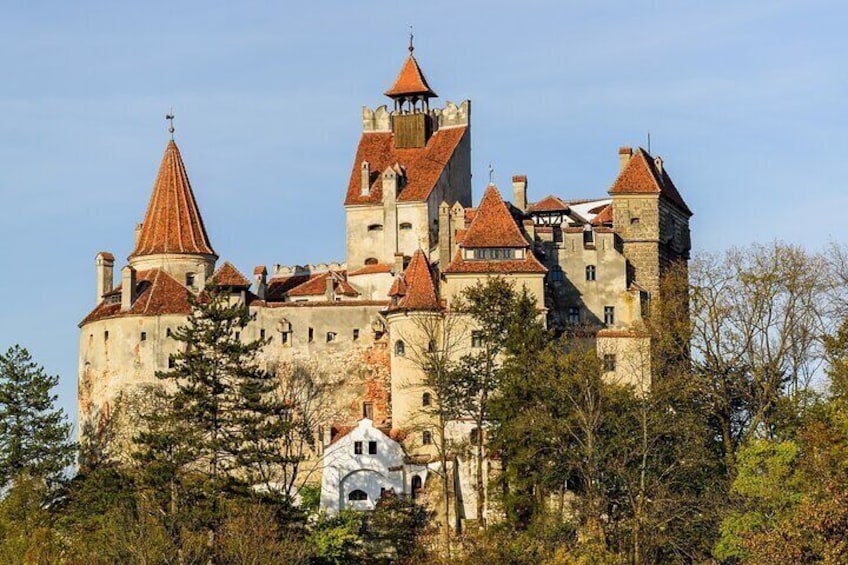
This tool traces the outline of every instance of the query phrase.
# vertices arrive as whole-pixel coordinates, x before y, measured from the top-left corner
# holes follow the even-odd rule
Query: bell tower
[[[394,101],[394,111],[392,115],[392,131],[394,135],[394,146],[399,149],[406,148],[424,148],[433,132],[432,116],[430,116],[429,99],[438,96],[429,85],[414,55],[413,37],[410,33],[409,55],[392,87],[383,93]]]

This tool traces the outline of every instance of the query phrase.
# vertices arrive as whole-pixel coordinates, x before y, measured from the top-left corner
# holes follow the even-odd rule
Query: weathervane
[[[489,185],[493,185],[494,168],[492,164],[490,163],[488,168],[489,174]]]
[[[414,38],[413,31],[413,27],[411,24],[410,27],[409,45],[408,49],[411,55],[412,54],[414,50],[413,40]]]
[[[170,112],[166,114],[165,119],[169,121],[169,128],[168,130],[171,135],[171,139],[174,140],[174,135],[175,129],[173,124],[174,118],[174,111],[172,106]]]

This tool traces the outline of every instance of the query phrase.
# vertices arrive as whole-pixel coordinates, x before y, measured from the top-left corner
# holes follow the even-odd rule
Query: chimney
[[[624,146],[619,148],[619,151],[620,171],[623,171],[629,162],[632,156],[633,152],[632,148]]]
[[[136,295],[137,289],[136,270],[130,266],[125,266],[122,270],[121,304],[121,310],[126,311],[130,310],[137,297]]]
[[[512,177],[512,182],[514,194],[514,206],[523,212],[527,212],[527,177],[524,175],[516,175]]]
[[[264,300],[267,287],[267,269],[264,265],[262,266],[258,266],[254,268],[254,281],[256,288],[256,294],[259,298]]]
[[[465,220],[465,208],[457,201],[451,208],[451,248],[450,259],[457,253],[458,250],[457,231],[466,229]]]
[[[139,222],[136,226],[134,236],[135,246],[137,249],[141,235],[143,224]]]
[[[97,298],[96,303],[100,303],[104,295],[113,289],[114,282],[113,278],[114,262],[114,256],[108,252],[99,252],[96,256],[96,286]]]
[[[361,196],[368,196],[370,193],[370,164],[366,161],[361,162]]]
[[[332,272],[329,272],[327,277],[325,280],[325,297],[328,302],[334,302],[335,291],[334,293],[335,280]]]
[[[447,202],[443,201],[439,208],[438,233],[439,255],[439,268],[443,271],[447,266],[451,259],[451,241],[452,237],[450,219],[450,207]]]
[[[401,253],[394,253],[394,274],[402,273],[404,270],[404,255]]]

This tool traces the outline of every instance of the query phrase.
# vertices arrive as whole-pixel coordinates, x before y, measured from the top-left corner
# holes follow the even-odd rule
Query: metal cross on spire
[[[171,139],[174,140],[174,135],[175,129],[173,124],[175,115],[174,114],[174,110],[171,106],[170,112],[166,114],[165,119],[169,121],[169,128],[168,130],[171,135]]]
[[[410,25],[409,45],[408,49],[411,55],[413,53],[414,49],[413,41],[414,37],[413,31],[413,27],[414,26]]]

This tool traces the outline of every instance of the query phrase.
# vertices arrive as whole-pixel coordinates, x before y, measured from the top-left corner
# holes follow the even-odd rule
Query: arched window
[[[364,501],[368,499],[367,493],[361,490],[357,489],[358,490],[351,491],[348,496],[348,501]]]
[[[430,406],[431,404],[432,398],[431,400],[431,395],[429,392],[425,392],[422,396],[422,406]]]
[[[402,230],[411,230],[412,228],[412,224],[409,222],[404,222],[399,225],[399,229]]]
[[[373,257],[368,257],[370,258],[366,258],[364,264],[367,265],[375,265],[379,264],[377,259]]]
[[[590,265],[586,266],[586,280],[589,281],[595,281],[596,279],[596,267],[593,265]]]
[[[425,445],[431,445],[432,443],[432,433],[429,431],[423,431],[422,434],[422,444]]]
[[[419,493],[422,488],[422,478],[418,475],[414,475],[411,480],[411,492],[413,499],[417,497]]]
[[[398,339],[395,343],[395,355],[398,356],[404,356],[405,354],[405,345],[403,341]]]
[[[372,224],[367,227],[369,232],[383,231],[383,225],[381,224]]]

